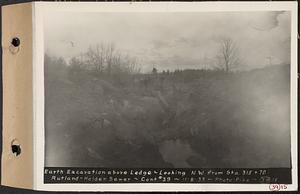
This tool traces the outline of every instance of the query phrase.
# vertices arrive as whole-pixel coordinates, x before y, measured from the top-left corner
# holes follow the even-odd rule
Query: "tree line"
[[[137,74],[141,72],[139,61],[137,58],[122,54],[119,50],[118,51],[113,43],[107,44],[101,43],[89,47],[86,51],[82,53],[78,56],[71,58],[67,64],[62,58],[57,59],[56,63],[60,63],[69,66],[71,72],[79,72],[85,70],[87,70],[96,74],[114,75],[127,74]],[[226,72],[230,72],[236,69],[240,65],[241,61],[239,56],[237,44],[230,38],[221,38],[219,41],[219,48],[218,52],[216,56],[217,62],[216,66],[212,69],[217,70],[221,70]],[[162,74],[178,73],[183,70],[177,69],[172,72],[169,70],[162,70]],[[157,68],[153,66],[151,73],[155,74],[159,73]],[[49,59],[48,54],[45,58],[46,64]]]
[[[122,55],[120,51],[115,48],[114,44],[106,44],[102,43],[94,46],[90,46],[87,51],[83,53],[79,56],[71,58],[69,64],[72,68],[77,69],[81,69],[90,70],[96,73],[111,75],[114,74],[132,74],[139,73],[140,71],[137,58],[132,57],[128,55]]]

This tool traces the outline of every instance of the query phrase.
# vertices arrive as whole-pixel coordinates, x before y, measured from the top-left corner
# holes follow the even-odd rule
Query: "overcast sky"
[[[45,39],[45,50],[48,54],[60,57],[64,57],[67,60],[74,56],[78,56],[90,46],[99,43],[114,43],[115,47],[122,53],[138,58],[143,72],[150,71],[154,66],[160,70],[166,69],[201,68],[207,63],[212,66],[219,52],[220,37],[229,37],[235,41],[239,49],[239,55],[243,62],[243,68],[258,68],[266,65],[270,63],[268,57],[271,57],[271,64],[290,63],[290,25],[291,21],[289,12],[224,12],[190,13],[73,13],[54,13],[50,14],[44,17]]]

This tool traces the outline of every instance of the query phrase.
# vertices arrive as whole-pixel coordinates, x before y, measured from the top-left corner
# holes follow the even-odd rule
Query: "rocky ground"
[[[289,77],[289,66],[281,65],[244,72],[228,73],[217,71],[194,70],[165,74],[145,74],[121,76],[105,76],[95,75],[88,72],[70,73],[68,67],[60,66],[60,70],[45,69],[45,100],[46,166],[111,167],[288,167],[290,163],[290,131],[289,114],[290,110]]]

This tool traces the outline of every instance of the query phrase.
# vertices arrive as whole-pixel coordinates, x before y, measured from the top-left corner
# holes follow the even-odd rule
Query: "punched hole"
[[[18,47],[20,44],[20,39],[18,37],[14,37],[11,42],[11,43],[14,47]]]
[[[16,139],[12,141],[11,145],[11,149],[12,153],[16,156],[19,156],[21,153],[21,147],[17,140]]]

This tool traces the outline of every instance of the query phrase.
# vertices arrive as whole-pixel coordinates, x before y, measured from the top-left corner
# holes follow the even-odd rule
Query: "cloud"
[[[103,42],[109,43],[113,42],[122,53],[127,54],[140,59],[142,70],[147,71],[155,65],[159,68],[168,67],[170,70],[180,68],[201,67],[204,58],[208,61],[214,61],[219,52],[220,38],[225,37],[230,37],[236,42],[239,48],[240,57],[243,58],[244,65],[253,68],[261,67],[268,63],[267,57],[272,56],[275,63],[289,63],[290,53],[290,17],[290,12],[279,11],[261,12],[216,12],[190,13],[186,12],[182,13],[93,13],[52,13],[44,17],[45,35],[45,48],[50,54],[67,58],[78,55],[83,52],[91,45]],[[74,47],[70,47],[69,41],[74,42]]]
[[[259,17],[255,20],[251,22],[250,23],[251,27],[256,30],[263,31],[267,31],[277,27],[279,24],[279,20],[278,18],[280,15],[285,13],[285,11],[274,11],[274,12],[262,13],[266,15],[263,17]]]
[[[153,49],[159,49],[172,47],[175,46],[171,43],[173,42],[164,41],[166,40],[154,40],[152,41],[153,47]]]

